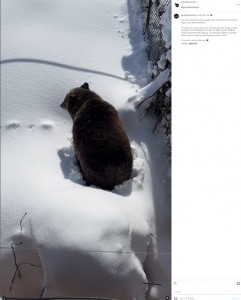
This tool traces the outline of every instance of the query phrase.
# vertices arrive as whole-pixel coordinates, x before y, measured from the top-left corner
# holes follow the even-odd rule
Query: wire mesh
[[[171,0],[141,0],[141,9],[143,17],[143,25],[144,37],[147,44],[147,48],[146,49],[149,60],[155,65],[159,60],[162,53],[166,52],[165,43],[163,39],[162,32],[161,16],[166,10]]]
[[[141,0],[141,8],[143,20],[143,31],[144,37],[146,44],[146,50],[149,61],[152,62],[154,73],[153,71],[151,76],[153,80],[163,71],[158,63],[162,55],[166,53],[170,49],[167,49],[165,41],[163,37],[162,30],[161,18],[163,14],[167,10],[169,3],[170,5],[171,0]],[[145,112],[154,116],[156,120],[155,128],[153,128],[153,132],[157,130],[159,124],[162,126],[167,139],[168,153],[169,157],[171,157],[171,95],[166,92],[171,88],[171,82],[170,77],[165,84],[157,90],[155,94],[151,98],[149,105]],[[164,69],[168,68],[171,69],[171,62],[167,61],[165,65]]]

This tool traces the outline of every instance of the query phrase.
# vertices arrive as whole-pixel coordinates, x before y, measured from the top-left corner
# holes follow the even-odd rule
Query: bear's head
[[[88,94],[90,93],[89,86],[89,85],[86,81],[84,84],[79,87],[72,89],[69,92],[66,96],[64,100],[61,104],[60,107],[68,111],[70,115],[72,118],[73,119],[76,113],[83,104],[84,102],[84,97]]]

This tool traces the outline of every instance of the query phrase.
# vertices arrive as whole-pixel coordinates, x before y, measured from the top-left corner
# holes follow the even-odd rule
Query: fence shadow
[[[26,63],[39,64],[52,66],[66,69],[75,71],[92,73],[96,74],[110,77],[118,79],[124,81],[126,81],[126,79],[113,74],[108,73],[90,69],[78,67],[66,64],[59,63],[57,62],[39,59],[21,58],[14,58],[12,59],[7,59],[0,61],[1,65],[7,64],[18,63]]]

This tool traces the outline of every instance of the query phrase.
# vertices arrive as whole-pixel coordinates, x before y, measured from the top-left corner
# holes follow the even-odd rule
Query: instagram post
[[[100,0],[1,0],[1,211],[0,244],[0,296],[1,300],[18,299],[89,299],[150,300],[171,299],[171,94],[171,1],[137,0],[120,1]]]
[[[241,243],[240,239],[241,213],[241,94],[240,83],[241,61],[241,0],[179,0],[1,0],[1,187],[0,210],[0,300],[90,300],[241,300]]]

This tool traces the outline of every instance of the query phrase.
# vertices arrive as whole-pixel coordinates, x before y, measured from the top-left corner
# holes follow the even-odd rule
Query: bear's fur
[[[125,132],[117,111],[112,105],[105,101],[99,96],[89,89],[88,83],[84,83],[82,86],[71,90],[66,96],[63,102],[60,106],[68,111],[73,120],[73,142],[76,154],[83,177],[87,185],[96,185],[103,189],[111,190],[116,185],[120,184],[124,181],[130,179],[133,165],[133,158],[129,140]]]

